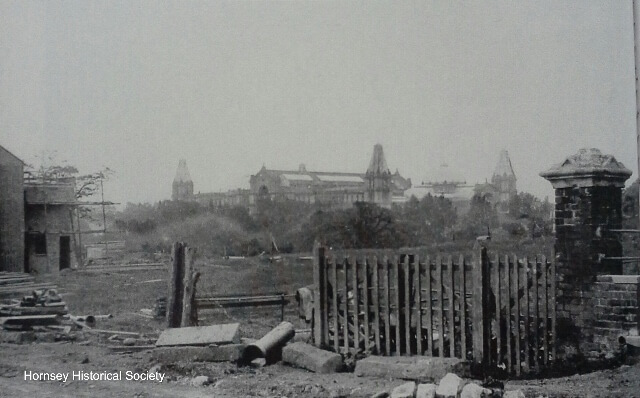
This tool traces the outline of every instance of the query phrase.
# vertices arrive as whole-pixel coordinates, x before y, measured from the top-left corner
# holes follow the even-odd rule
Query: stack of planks
[[[26,293],[30,293],[35,290],[56,289],[56,285],[52,283],[46,282],[36,283],[34,277],[26,273],[10,272],[0,272],[0,298],[20,297]]]

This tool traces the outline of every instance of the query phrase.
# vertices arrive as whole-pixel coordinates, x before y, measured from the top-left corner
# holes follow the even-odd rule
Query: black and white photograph
[[[640,397],[640,0],[0,0],[0,397],[471,398]]]

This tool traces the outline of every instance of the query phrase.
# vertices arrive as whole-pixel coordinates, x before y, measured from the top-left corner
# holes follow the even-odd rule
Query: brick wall
[[[617,351],[619,347],[618,338],[622,335],[638,335],[638,315],[639,281],[640,275],[599,275],[593,286],[593,299],[595,319],[588,334],[593,336],[591,348],[596,351],[612,352]]]
[[[555,248],[557,255],[557,300],[558,336],[561,341],[579,341],[581,352],[593,350],[590,326],[597,318],[594,308],[594,283],[598,274],[620,274],[622,270],[620,261],[601,261],[602,256],[613,257],[622,256],[622,246],[615,236],[599,233],[598,228],[604,226],[609,229],[620,228],[622,220],[621,205],[622,196],[620,187],[613,186],[595,186],[591,187],[569,187],[556,189],[555,206],[556,239]]]

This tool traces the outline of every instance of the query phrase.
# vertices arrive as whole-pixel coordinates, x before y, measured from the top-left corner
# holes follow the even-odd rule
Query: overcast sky
[[[30,163],[44,150],[57,150],[58,156],[88,173],[106,165],[116,171],[116,178],[106,186],[106,196],[121,203],[168,199],[179,158],[186,158],[197,193],[248,187],[249,177],[263,166],[295,170],[303,162],[308,170],[365,172],[375,143],[382,143],[389,167],[419,183],[444,161],[472,183],[490,178],[501,148],[509,151],[520,189],[543,197],[552,193],[551,186],[537,174],[583,147],[595,147],[614,155],[637,175],[632,10],[632,0],[602,1],[383,1],[293,2],[241,1],[222,2],[98,1],[0,1],[0,144]]]

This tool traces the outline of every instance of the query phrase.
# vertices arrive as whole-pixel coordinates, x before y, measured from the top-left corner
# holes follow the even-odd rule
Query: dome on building
[[[452,168],[446,163],[442,163],[437,169],[433,170],[424,177],[423,184],[439,184],[446,183],[465,184],[466,181],[463,175],[456,170]]]

